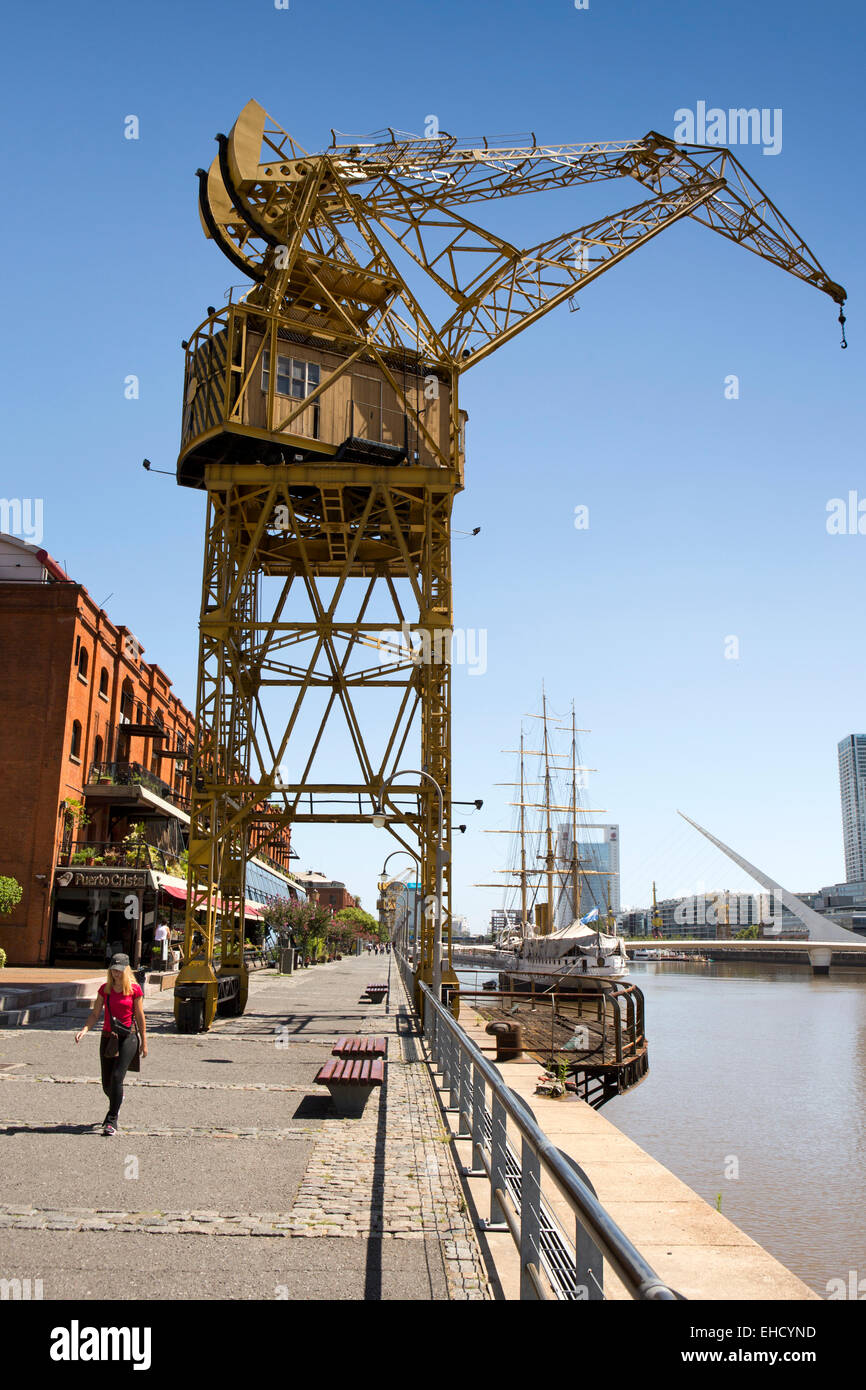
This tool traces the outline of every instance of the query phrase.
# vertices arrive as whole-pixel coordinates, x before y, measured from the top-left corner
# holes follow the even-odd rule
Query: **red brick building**
[[[306,873],[295,872],[294,878],[304,886],[309,897],[315,896],[322,905],[330,908],[334,913],[344,908],[358,906],[357,899],[347,892],[344,883],[327,879],[323,874],[311,870]]]
[[[145,662],[143,649],[128,628],[115,626],[82,585],[69,579],[47,552],[11,536],[0,534],[0,875],[15,877],[23,889],[20,905],[0,920],[0,942],[12,966],[92,959],[100,968],[112,943],[121,945],[134,959],[147,951],[156,920],[176,911],[181,925],[185,895],[185,848],[188,836],[190,758],[194,739],[194,715],[172,692],[170,678],[159,666]],[[272,856],[288,863],[288,835]]]

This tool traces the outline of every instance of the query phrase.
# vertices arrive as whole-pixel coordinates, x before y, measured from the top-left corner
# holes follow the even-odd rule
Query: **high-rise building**
[[[579,913],[581,917],[594,908],[598,908],[600,917],[606,917],[609,908],[615,916],[621,911],[620,886],[619,825],[602,824],[580,826],[577,853],[580,866],[579,877]],[[573,859],[573,838],[572,827],[562,823],[557,830],[556,849],[555,930],[568,925],[573,921],[575,896],[568,867]]]
[[[846,877],[847,882],[854,883],[866,880],[866,734],[851,734],[839,742],[838,751]]]
[[[494,940],[503,933],[513,929],[518,931],[522,929],[522,917],[521,910],[517,908],[490,909],[490,928],[491,936]]]

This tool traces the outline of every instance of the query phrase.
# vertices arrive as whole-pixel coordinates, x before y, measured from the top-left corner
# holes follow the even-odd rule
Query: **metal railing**
[[[542,1131],[525,1101],[508,1087],[494,1065],[476,1047],[447,1008],[421,983],[424,1029],[432,1063],[443,1072],[443,1088],[451,1094],[448,1109],[458,1115],[458,1140],[472,1141],[472,1165],[464,1170],[464,1176],[486,1176],[490,1183],[490,1215],[482,1229],[509,1232],[520,1254],[520,1299],[598,1300],[604,1298],[602,1261],[606,1261],[635,1300],[676,1300],[683,1297],[663,1282],[606,1210],[573,1160],[559,1150]],[[570,1207],[575,1221],[574,1241],[567,1239],[542,1194],[542,1174],[551,1181]],[[411,998],[415,981],[403,956],[397,961]],[[519,1138],[519,1156],[508,1140],[509,1121]]]
[[[128,844],[123,841],[102,841],[80,840],[59,852],[57,861],[60,866],[107,868],[114,869],[152,869],[176,877],[187,878],[187,866],[181,855],[145,842]]]
[[[557,1024],[572,1026],[588,1019],[597,1027],[599,1042],[595,1049],[587,1047],[585,1053],[598,1052],[600,1061],[605,1059],[609,1044],[618,1064],[634,1060],[646,1046],[643,995],[639,988],[630,981],[613,990],[597,991],[556,991],[552,989],[494,990],[461,986],[461,999],[467,998],[480,1006],[519,1002],[541,1014],[548,1011],[551,1022],[551,1059],[564,1049],[553,1041]],[[569,1014],[559,1013],[560,1009],[569,1009]]]
[[[115,762],[92,763],[89,774],[87,786],[98,785],[131,786],[139,785],[163,799],[187,811],[191,808],[189,798],[173,790],[170,785],[137,762]]]

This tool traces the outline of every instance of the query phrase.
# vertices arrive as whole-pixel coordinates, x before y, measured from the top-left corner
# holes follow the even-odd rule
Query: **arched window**
[[[134,707],[134,694],[132,682],[128,678],[123,681],[120,705],[120,723],[128,723],[132,722]]]
[[[88,653],[83,644],[80,648],[78,658],[78,672],[79,676],[83,681],[87,680],[89,658]]]
[[[103,741],[101,737],[97,736],[94,742],[93,762],[97,765],[101,765],[103,761]]]
[[[103,667],[100,674],[99,695],[106,699],[108,698],[109,674],[107,668]]]
[[[81,753],[81,743],[82,727],[80,721],[73,721],[72,732],[72,736],[70,752],[70,757],[76,760],[80,761]]]

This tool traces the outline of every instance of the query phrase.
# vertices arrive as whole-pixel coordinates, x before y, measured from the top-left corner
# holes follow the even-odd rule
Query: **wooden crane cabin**
[[[274,464],[330,460],[393,466],[453,467],[456,460],[462,477],[465,412],[453,410],[450,373],[407,351],[350,356],[320,333],[297,331],[277,315],[242,301],[211,313],[187,344],[182,435],[177,480],[186,486],[203,487],[205,464],[222,462]]]

